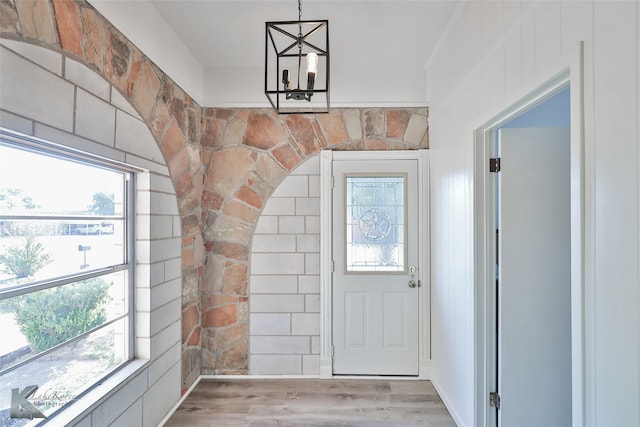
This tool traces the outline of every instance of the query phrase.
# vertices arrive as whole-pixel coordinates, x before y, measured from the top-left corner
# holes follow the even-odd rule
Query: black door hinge
[[[491,407],[495,407],[496,409],[500,409],[500,397],[498,393],[496,392],[490,392],[489,397],[489,406]]]
[[[497,157],[499,158],[490,158],[490,163],[489,168],[492,173],[500,172],[501,168],[501,158]]]

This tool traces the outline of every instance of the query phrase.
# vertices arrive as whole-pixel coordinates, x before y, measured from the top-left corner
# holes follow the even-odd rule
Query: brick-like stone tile
[[[333,111],[328,114],[318,114],[317,119],[323,131],[329,146],[345,143],[348,139],[347,131],[343,121],[341,112],[339,110]]]
[[[215,191],[223,196],[232,197],[240,186],[244,184],[246,175],[249,170],[253,169],[255,162],[249,149],[242,147],[234,147],[217,152],[214,154],[206,177],[205,188]]]
[[[226,123],[224,120],[219,119],[215,117],[209,117],[204,120],[204,130],[201,139],[201,145],[207,147],[217,147],[221,145],[220,142],[225,129]]]
[[[65,50],[71,52],[80,57],[84,56],[82,44],[82,33],[80,19],[80,12],[77,4],[72,0],[56,0],[53,3],[61,47]]]
[[[235,304],[229,304],[223,306],[214,308],[203,313],[202,319],[203,327],[207,328],[214,327],[226,326],[232,324],[236,322],[236,316],[237,310]]]
[[[92,8],[86,7],[81,8],[81,21],[84,34],[85,56],[88,62],[96,66],[99,70],[104,71],[104,60],[106,41],[103,22]]]
[[[282,126],[271,114],[260,112],[252,112],[249,116],[245,133],[244,132],[243,144],[250,146],[267,150],[277,145],[286,140],[285,132]]]
[[[222,281],[221,292],[225,294],[240,295],[247,295],[247,285],[248,281],[247,278],[248,268],[246,264],[234,264],[226,269],[223,274]]]
[[[272,150],[272,154],[277,161],[288,170],[292,170],[299,164],[301,160],[299,156],[293,148],[289,144],[285,144]]]
[[[387,128],[386,136],[390,138],[403,140],[403,139],[406,128],[409,121],[410,115],[407,110],[390,110],[386,112]]]
[[[134,85],[131,98],[131,101],[141,115],[145,119],[149,117],[156,101],[156,97],[160,88],[160,80],[153,67],[149,61],[144,61],[142,67]]]
[[[380,109],[369,109],[364,111],[365,127],[364,137],[367,139],[378,139],[382,138],[385,134],[384,129],[385,122],[384,111]]]
[[[0,31],[5,32],[13,33],[17,33],[18,25],[18,17],[16,9],[14,3],[10,1],[2,1],[0,4]]]
[[[47,1],[37,0],[24,0],[15,2],[15,5],[19,20],[19,27],[25,36],[36,39],[52,44],[57,42],[57,38],[55,26],[55,20],[51,4]]]
[[[132,50],[127,40],[118,32],[114,29],[110,29],[107,38],[107,44],[105,68],[105,74],[108,79],[119,88],[122,92],[126,93],[129,69],[129,64],[131,60]]]

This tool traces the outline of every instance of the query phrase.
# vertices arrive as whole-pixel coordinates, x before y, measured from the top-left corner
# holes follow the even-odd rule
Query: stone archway
[[[246,374],[248,370],[249,256],[257,218],[273,191],[297,165],[324,149],[341,150],[408,150],[428,147],[428,110],[424,108],[351,108],[334,110],[329,114],[280,116],[269,109],[205,109],[201,147],[204,171],[203,208],[203,237],[207,253],[201,286],[202,292],[202,374]]]
[[[203,263],[202,235],[200,223],[202,179],[202,168],[199,152],[201,108],[118,31],[85,1],[60,0],[50,1],[11,0],[0,3],[0,36],[45,47],[81,62],[113,84],[135,109],[150,129],[167,163],[177,195],[182,229],[182,261],[183,313],[192,307],[196,307],[197,315],[193,322],[183,322],[183,360],[182,383],[185,390],[200,374],[199,308],[200,304],[199,278]]]

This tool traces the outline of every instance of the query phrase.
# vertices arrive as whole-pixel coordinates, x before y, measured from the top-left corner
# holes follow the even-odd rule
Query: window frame
[[[46,422],[121,370],[136,359],[136,252],[136,209],[137,175],[144,170],[121,162],[64,146],[57,143],[18,133],[0,127],[0,145],[28,151],[48,157],[53,157],[82,164],[93,167],[105,169],[124,174],[123,203],[125,204],[122,215],[105,216],[75,215],[0,215],[0,220],[6,219],[27,221],[32,220],[44,221],[59,220],[90,220],[95,221],[113,219],[123,220],[123,263],[72,273],[57,277],[37,280],[30,283],[11,286],[0,290],[0,301],[14,297],[54,288],[98,277],[107,276],[114,273],[124,272],[126,277],[125,281],[127,303],[126,312],[70,339],[32,356],[1,371],[0,376],[8,373],[35,361],[59,349],[72,344],[96,332],[120,321],[126,319],[127,338],[122,342],[126,347],[122,362],[108,369],[106,373],[95,378],[94,382],[83,387],[73,399],[50,413],[42,422]]]

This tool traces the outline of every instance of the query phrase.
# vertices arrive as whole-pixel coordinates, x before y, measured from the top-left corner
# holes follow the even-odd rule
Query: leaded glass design
[[[346,272],[404,272],[406,265],[406,237],[405,186],[406,176],[356,176],[346,176]]]

